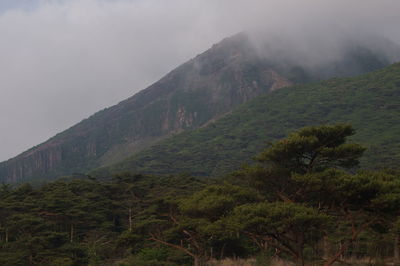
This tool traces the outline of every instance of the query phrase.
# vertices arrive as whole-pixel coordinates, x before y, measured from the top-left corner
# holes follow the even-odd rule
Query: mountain
[[[336,76],[350,76],[371,71],[389,64],[390,60],[382,51],[374,50],[367,46],[350,42],[339,55],[332,60],[322,61],[318,64],[312,64],[302,56],[298,58],[279,46],[256,45],[249,35],[242,33],[220,42],[207,51],[180,66],[152,85],[119,104],[99,112],[43,143],[11,159],[0,164],[0,182],[19,182],[33,180],[54,178],[60,176],[86,172],[94,168],[111,164],[138,152],[163,139],[177,133],[202,127],[230,112],[239,105],[262,94],[298,83],[313,81]]]
[[[251,158],[267,147],[269,142],[285,137],[289,133],[304,126],[331,123],[351,123],[357,132],[351,140],[362,144],[368,148],[362,162],[362,167],[367,168],[385,167],[398,168],[400,161],[400,62],[378,71],[352,78],[334,79],[321,82],[284,88],[258,97],[246,103],[231,113],[206,127],[197,130],[184,132],[162,141],[146,150],[110,167],[98,169],[90,174],[101,176],[108,176],[113,173],[127,171],[154,174],[168,174],[187,173],[199,176],[221,176],[238,168],[244,162],[252,162],[247,158]]]

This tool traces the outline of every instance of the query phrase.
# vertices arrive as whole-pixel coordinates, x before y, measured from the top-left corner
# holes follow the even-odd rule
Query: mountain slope
[[[316,80],[327,77],[360,74],[386,66],[389,62],[381,53],[362,46],[350,46],[334,61],[325,63],[315,68],[310,68],[291,58],[279,49],[262,53],[255,47],[246,34],[239,34],[214,45],[211,49],[182,65],[151,86],[128,99],[112,107],[99,112],[62,133],[14,158],[0,164],[0,182],[16,182],[41,178],[43,179],[87,171],[96,167],[109,164],[135,153],[164,138],[176,133],[201,127],[231,111],[235,107],[257,96],[295,83]]]
[[[363,167],[375,167],[379,166],[398,167],[400,160],[400,62],[379,71],[353,78],[339,79],[334,79],[322,82],[285,88],[259,97],[241,106],[237,110],[204,128],[197,130],[180,134],[163,141],[138,154],[111,167],[99,169],[91,174],[106,176],[119,171],[130,171],[144,173],[160,174],[189,173],[200,176],[219,176],[227,173],[239,167],[242,163],[255,155],[267,146],[269,142],[283,137],[294,130],[304,126],[338,122],[351,123],[358,132],[352,140],[362,143],[368,148],[363,160]]]

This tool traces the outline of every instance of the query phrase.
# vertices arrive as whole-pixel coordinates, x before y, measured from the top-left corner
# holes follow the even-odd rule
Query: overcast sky
[[[205,50],[221,39],[246,29],[260,26],[276,33],[284,32],[301,37],[302,31],[311,29],[327,37],[332,29],[343,29],[356,32],[363,31],[379,33],[399,43],[400,1],[396,0],[117,0],[0,0],[0,161],[10,158],[27,149],[44,141],[97,111],[117,103],[156,81],[175,67]]]

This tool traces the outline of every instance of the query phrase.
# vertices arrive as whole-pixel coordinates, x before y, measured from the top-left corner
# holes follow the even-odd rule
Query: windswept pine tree
[[[188,176],[153,176],[125,173],[120,173],[102,182],[90,177],[53,182],[37,188],[27,184],[14,188],[4,184],[0,188],[0,265],[205,265],[210,262],[235,257],[246,259],[257,257],[261,265],[277,258],[300,265],[316,264],[331,265],[339,261],[355,261],[359,258],[374,261],[399,261],[399,236],[400,173],[394,170],[366,171],[356,170],[365,149],[361,145],[349,141],[355,132],[349,124],[305,127],[274,143],[259,154],[254,163],[232,173],[228,179],[199,179]]]

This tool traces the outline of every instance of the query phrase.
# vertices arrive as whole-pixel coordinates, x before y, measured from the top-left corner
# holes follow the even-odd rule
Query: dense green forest
[[[130,171],[142,173],[155,174],[189,173],[196,176],[208,176],[217,177],[238,169],[243,162],[250,162],[252,157],[267,147],[267,143],[281,138],[290,132],[305,126],[340,122],[351,123],[358,132],[351,139],[369,147],[361,161],[364,168],[395,167],[400,160],[400,64],[394,64],[384,69],[357,77],[342,79],[333,79],[321,82],[285,88],[258,97],[241,106],[232,113],[201,129],[182,133],[160,142],[145,150],[117,164],[93,172],[94,175],[105,176],[122,171]]]
[[[272,144],[258,155],[255,162],[246,166],[222,179],[199,179],[188,176],[157,176],[121,173],[101,182],[93,177],[56,181],[37,188],[25,183],[15,188],[3,183],[0,190],[0,265],[218,265],[212,263],[227,258],[243,258],[257,265],[268,265],[271,261],[279,259],[299,265],[332,265],[336,263],[397,263],[399,259],[399,244],[400,224],[398,207],[400,203],[400,172],[388,169],[369,171],[357,169],[366,147],[349,141],[356,131],[348,124],[335,124],[303,128]]]

